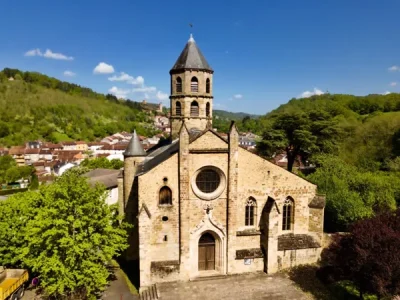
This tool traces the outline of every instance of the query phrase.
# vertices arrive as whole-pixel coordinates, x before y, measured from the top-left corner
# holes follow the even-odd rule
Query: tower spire
[[[144,156],[146,156],[146,153],[143,148],[139,138],[136,132],[136,130],[133,131],[132,137],[124,153],[124,157]]]

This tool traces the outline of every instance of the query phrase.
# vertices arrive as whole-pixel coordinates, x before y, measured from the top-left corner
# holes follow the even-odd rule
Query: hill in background
[[[16,70],[5,69],[0,74],[0,145],[10,146],[22,144],[27,141],[40,139],[55,142],[74,140],[82,140],[91,141],[121,131],[131,131],[135,128],[139,134],[149,136],[156,132],[152,125],[153,121],[150,115],[142,110],[140,103],[131,101],[119,100],[114,96],[96,93],[89,89],[55,79],[41,74]],[[15,80],[8,80],[11,76]]]

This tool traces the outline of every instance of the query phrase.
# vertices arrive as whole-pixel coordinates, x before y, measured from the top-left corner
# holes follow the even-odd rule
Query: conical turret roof
[[[213,72],[212,68],[210,66],[201,52],[193,38],[192,33],[185,47],[170,72],[177,70],[183,70],[187,69],[196,70],[205,70]]]
[[[146,156],[146,153],[143,148],[139,138],[136,132],[136,130],[133,131],[132,137],[124,153],[125,158],[126,157],[145,156]]]

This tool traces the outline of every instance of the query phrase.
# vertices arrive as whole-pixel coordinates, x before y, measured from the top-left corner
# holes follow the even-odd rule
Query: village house
[[[184,281],[202,277],[264,271],[270,273],[298,265],[317,262],[320,256],[322,245],[325,197],[317,194],[317,186],[245,149],[239,145],[239,132],[233,122],[226,138],[212,129],[213,94],[213,71],[191,36],[170,72],[171,139],[146,152],[135,131],[124,153],[124,169],[119,179],[119,212],[135,226],[129,238],[130,246],[124,257],[131,262],[139,274],[141,291],[156,283],[180,280]]]
[[[85,177],[89,178],[89,183],[93,185],[97,184],[101,184],[105,186],[107,195],[105,200],[108,205],[116,204],[118,201],[118,177],[121,171],[120,170],[100,169],[94,169],[83,175]]]
[[[14,158],[18,166],[22,166],[25,165],[25,147],[23,146],[12,146],[9,150],[8,154]]]
[[[140,104],[141,108],[146,111],[151,112],[153,112],[162,113],[163,109],[163,106],[161,102],[157,104],[153,103],[148,103],[147,100],[142,100],[142,102]]]
[[[107,143],[101,142],[89,142],[88,145],[88,150],[94,152],[99,149],[103,147],[104,145],[108,145]]]
[[[107,155],[114,154],[123,154],[123,153],[127,146],[127,143],[122,143],[118,144],[107,144],[100,148],[94,151],[94,155],[97,156],[100,154],[109,154]]]
[[[63,149],[63,145],[61,144],[45,143],[43,145],[42,143],[41,149],[44,150],[51,150],[49,151],[61,150]]]
[[[52,151],[49,149],[47,149],[41,148],[39,152],[39,160],[50,161],[52,161],[53,157]]]
[[[77,141],[76,144],[76,150],[84,151],[88,151],[88,146],[87,142],[81,141]]]
[[[39,161],[40,157],[40,148],[26,148],[24,151],[24,155],[25,163],[26,165],[30,165],[35,162]]]
[[[72,151],[70,150],[74,151],[77,150],[77,146],[76,142],[62,142],[63,149],[61,150],[69,150]]]

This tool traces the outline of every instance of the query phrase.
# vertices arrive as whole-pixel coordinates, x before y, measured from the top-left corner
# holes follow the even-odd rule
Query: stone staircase
[[[139,299],[142,300],[152,300],[159,299],[159,296],[156,284],[155,284],[153,285],[152,285],[140,292]]]

